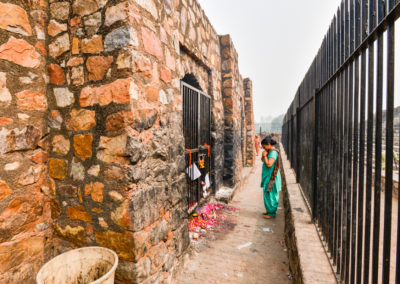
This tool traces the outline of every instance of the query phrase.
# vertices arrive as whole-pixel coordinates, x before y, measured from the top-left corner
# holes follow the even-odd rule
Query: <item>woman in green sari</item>
[[[263,214],[265,219],[270,219],[271,217],[275,217],[279,202],[279,193],[281,190],[282,185],[281,184],[280,163],[279,158],[279,152],[274,146],[277,142],[268,136],[260,143],[265,151],[263,153],[261,159],[263,163],[262,174],[261,187],[263,188],[264,200],[264,204],[267,212]]]

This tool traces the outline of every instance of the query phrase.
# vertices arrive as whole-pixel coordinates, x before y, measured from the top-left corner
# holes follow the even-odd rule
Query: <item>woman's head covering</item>
[[[272,145],[276,145],[278,143],[270,136],[265,137],[261,142],[261,145],[268,145],[268,144]]]

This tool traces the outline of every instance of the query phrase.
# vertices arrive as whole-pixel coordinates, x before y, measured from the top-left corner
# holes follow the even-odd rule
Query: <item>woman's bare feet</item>
[[[264,212],[263,214],[264,216],[269,214],[267,213],[269,212]]]
[[[272,217],[268,215],[264,215],[263,218],[267,219],[271,219]]]

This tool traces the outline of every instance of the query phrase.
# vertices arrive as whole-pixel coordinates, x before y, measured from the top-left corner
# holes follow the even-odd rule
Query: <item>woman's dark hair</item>
[[[276,145],[278,143],[273,139],[270,137],[272,136],[268,136],[266,137],[261,141],[261,145],[268,145],[268,144],[272,145]]]

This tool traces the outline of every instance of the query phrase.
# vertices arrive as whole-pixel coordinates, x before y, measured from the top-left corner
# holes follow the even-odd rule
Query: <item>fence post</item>
[[[312,211],[313,219],[316,220],[317,216],[317,209],[318,203],[317,205],[318,198],[317,181],[318,159],[318,115],[319,117],[318,110],[318,106],[317,95],[318,91],[316,88],[313,93],[313,99],[312,122],[312,135],[313,139],[312,144],[312,192],[313,196],[312,205]]]
[[[298,107],[296,109],[296,182],[299,183],[300,183],[300,175],[301,163],[300,159],[301,155],[300,152],[301,152],[300,148],[301,138],[301,109],[302,108]]]

